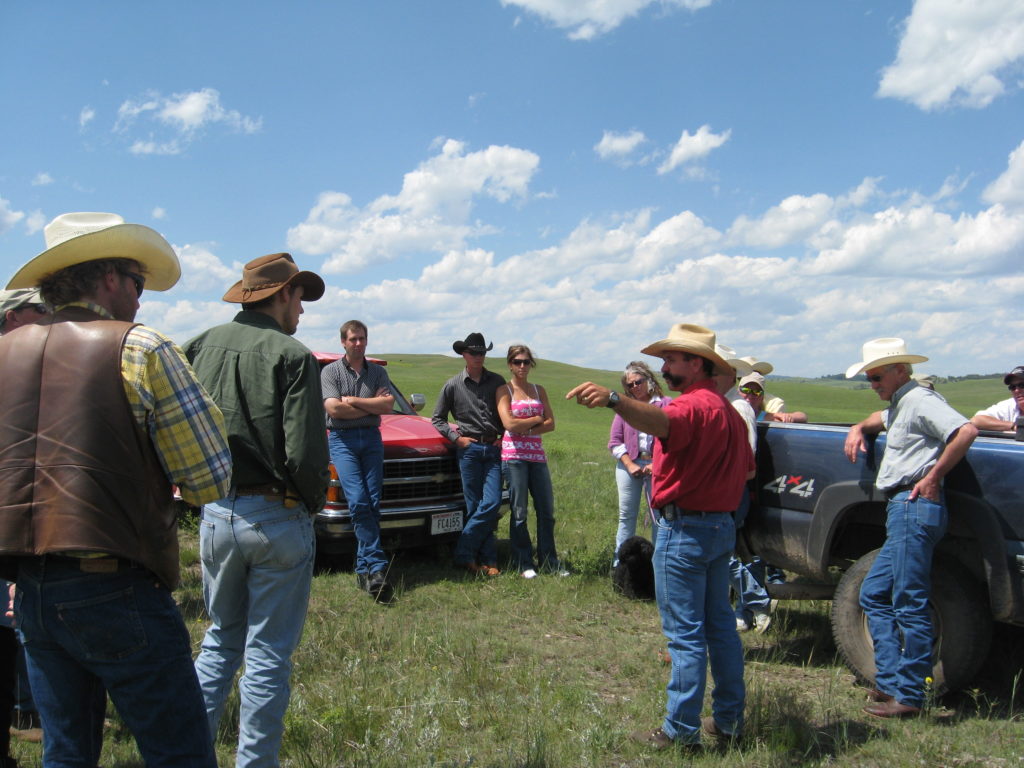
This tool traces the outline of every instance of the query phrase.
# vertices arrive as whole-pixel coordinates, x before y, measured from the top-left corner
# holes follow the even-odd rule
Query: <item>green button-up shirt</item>
[[[328,483],[328,454],[318,365],[309,349],[283,331],[274,319],[264,313],[242,310],[231,322],[206,331],[187,343],[184,350],[199,379],[224,414],[232,457],[232,485],[236,487],[285,484],[290,495],[298,495],[312,513],[324,508]]]

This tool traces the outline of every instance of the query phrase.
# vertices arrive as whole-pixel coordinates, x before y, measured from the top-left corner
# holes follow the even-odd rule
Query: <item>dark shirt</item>
[[[348,362],[344,357],[322,368],[320,377],[323,399],[338,398],[345,396],[367,398],[375,397],[382,388],[390,390],[390,382],[386,369],[381,365],[365,360],[361,373],[357,375]],[[378,427],[382,421],[379,414],[366,413],[365,415],[353,418],[339,419],[326,415],[327,427],[333,429],[348,429],[360,427]]]
[[[437,431],[453,443],[460,435],[491,444],[505,432],[496,405],[496,392],[505,382],[503,377],[484,368],[478,384],[463,370],[451,378],[443,385],[431,420]],[[450,413],[454,419],[459,431],[452,430],[447,420]]]
[[[286,484],[289,495],[297,495],[312,513],[323,509],[329,479],[328,466],[329,461],[318,365],[309,349],[283,331],[274,319],[264,313],[243,310],[230,322],[206,331],[187,343],[184,350],[199,379],[224,414],[232,457],[232,484],[235,488],[271,484]]]

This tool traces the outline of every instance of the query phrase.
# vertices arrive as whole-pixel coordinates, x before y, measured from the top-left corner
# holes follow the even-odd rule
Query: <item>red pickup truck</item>
[[[451,444],[438,433],[428,418],[418,415],[425,403],[423,394],[412,394],[408,401],[392,382],[391,389],[395,399],[393,412],[382,416],[381,430],[384,446],[384,474],[381,504],[381,533],[384,546],[389,549],[405,548],[454,540],[463,527],[465,506],[459,469]],[[355,552],[356,544],[346,500],[332,465],[327,505],[315,518],[318,551],[327,554]],[[322,367],[340,358],[342,354],[313,352]],[[385,360],[368,358],[381,365],[387,365]]]

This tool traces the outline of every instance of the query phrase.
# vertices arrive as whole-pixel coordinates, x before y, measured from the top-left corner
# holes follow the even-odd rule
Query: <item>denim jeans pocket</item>
[[[948,520],[945,505],[920,496],[912,504],[912,510],[916,523],[929,537],[933,543],[941,539],[946,530]]]
[[[312,519],[303,509],[302,514],[290,517],[254,523],[251,527],[253,533],[262,543],[266,556],[264,564],[286,569],[295,567],[313,556],[313,532]]]
[[[115,661],[127,658],[136,653],[147,645],[147,639],[132,586],[128,588],[80,601],[56,603],[54,607],[61,622],[86,658],[95,661]]]

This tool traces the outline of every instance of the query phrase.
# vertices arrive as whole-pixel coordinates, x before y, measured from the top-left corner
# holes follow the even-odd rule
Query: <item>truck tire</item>
[[[937,641],[933,657],[933,689],[937,695],[961,689],[971,682],[987,656],[991,641],[992,623],[986,592],[965,567],[953,559],[936,554],[932,567],[932,585],[930,603],[933,628]],[[841,578],[833,598],[831,621],[834,640],[845,663],[860,681],[873,686],[876,672],[872,641],[865,616],[859,602],[861,586],[879,551],[874,550],[856,561]]]

